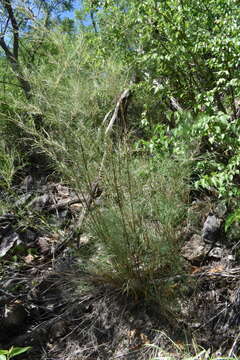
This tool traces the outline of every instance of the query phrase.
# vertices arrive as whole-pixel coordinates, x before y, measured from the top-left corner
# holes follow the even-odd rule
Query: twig
[[[109,117],[112,112],[112,110],[110,110],[105,116],[103,120],[102,125],[106,125],[105,124],[107,121]]]
[[[74,204],[81,203],[83,203],[84,200],[78,196],[72,199],[67,201],[54,204],[49,207],[48,210],[49,211],[55,210],[64,209]]]
[[[240,334],[238,334],[234,341],[232,346],[229,352],[228,356],[231,357],[232,357],[236,346],[238,340],[240,336]]]
[[[129,89],[125,89],[120,96],[115,108],[114,112],[107,128],[105,132],[105,135],[108,135],[112,129],[113,126],[117,118],[118,118],[121,107],[125,101],[129,98],[130,94],[130,90]]]
[[[175,110],[182,112],[183,110],[183,109],[177,100],[178,99],[173,98],[175,97],[170,97],[170,100],[171,104]]]
[[[212,317],[207,321],[204,323],[199,325],[193,332],[194,333],[200,329],[204,327],[213,321],[213,320],[226,311],[226,309],[230,307],[231,305],[232,304],[228,304],[226,307],[226,308],[223,309],[218,313]]]
[[[0,293],[1,293],[6,296],[11,298],[14,299],[17,297],[8,292],[2,289],[0,289]]]

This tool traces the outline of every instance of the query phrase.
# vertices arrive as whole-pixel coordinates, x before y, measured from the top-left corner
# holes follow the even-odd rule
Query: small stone
[[[209,253],[208,256],[210,257],[217,258],[221,259],[223,255],[223,249],[219,247],[217,247],[213,248]]]
[[[210,250],[210,246],[206,245],[204,241],[200,235],[194,234],[190,240],[186,242],[181,251],[182,256],[188,260],[189,261],[193,262],[200,261],[207,255],[209,250]]]
[[[1,242],[0,247],[0,257],[1,257],[5,256],[8,251],[16,245],[18,245],[22,242],[21,241],[18,234],[14,232],[9,235],[4,237]]]
[[[4,320],[4,325],[8,328],[20,327],[23,326],[25,321],[27,317],[27,313],[23,305],[18,303],[12,303],[14,304],[6,305],[5,308],[4,315],[3,322]]]
[[[46,254],[50,252],[51,248],[51,243],[49,241],[49,237],[45,236],[41,237],[39,237],[37,241],[37,243],[39,246],[42,254]]]
[[[202,231],[202,236],[205,242],[211,243],[215,241],[219,231],[221,223],[221,220],[214,215],[215,214],[210,213],[204,223]]]
[[[227,257],[229,261],[235,261],[235,256],[233,255],[228,255],[228,257]]]
[[[225,203],[223,202],[222,202],[218,204],[215,210],[216,213],[219,218],[223,218],[224,216],[225,214],[226,216],[227,211],[227,207]]]
[[[20,237],[23,242],[25,242],[30,243],[35,241],[37,237],[37,233],[34,231],[30,229],[26,229],[20,233]]]

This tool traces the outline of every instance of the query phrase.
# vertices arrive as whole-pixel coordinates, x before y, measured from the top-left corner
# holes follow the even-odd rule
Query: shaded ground
[[[98,250],[87,234],[77,234],[74,226],[82,209],[82,200],[67,186],[42,179],[37,181],[28,176],[21,185],[16,188],[9,211],[2,214],[0,221],[1,284],[0,289],[0,347],[5,349],[11,346],[32,346],[32,351],[23,358],[64,360],[85,359],[149,359],[155,356],[162,356],[169,351],[174,359],[179,359],[187,343],[189,351],[194,350],[192,346],[193,341],[214,353],[236,356],[239,350],[240,301],[239,282],[240,266],[237,255],[238,245],[236,240],[230,242],[224,236],[221,227],[225,214],[214,209],[219,226],[210,241],[204,237],[203,230],[210,212],[208,200],[194,202],[191,208],[194,220],[189,221],[184,233],[185,243],[181,254],[186,260],[186,275],[176,279],[175,285],[182,288],[182,297],[176,301],[176,314],[170,313],[156,304],[147,304],[141,299],[135,299],[121,293],[113,287],[104,285],[100,279],[94,278],[86,272],[86,263]]]

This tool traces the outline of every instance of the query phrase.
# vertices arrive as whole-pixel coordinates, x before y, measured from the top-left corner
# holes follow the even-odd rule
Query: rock
[[[202,231],[202,238],[203,238],[205,242],[210,243],[214,242],[217,240],[217,236],[218,236],[221,224],[221,220],[211,213],[210,212],[205,222],[204,223]]]
[[[39,237],[37,241],[37,243],[39,246],[42,254],[46,254],[50,252],[51,250],[51,245],[50,238],[46,236],[42,236],[44,237]]]
[[[0,216],[0,237],[5,237],[3,236],[10,234],[8,233],[12,232],[12,226],[15,222],[16,221],[16,217],[14,215],[5,213],[7,214]]]
[[[223,202],[222,202],[218,204],[215,210],[216,215],[220,218],[222,218],[226,215],[227,211],[227,207],[225,203]]]
[[[210,245],[206,245],[203,239],[200,235],[194,234],[190,240],[186,242],[181,251],[182,256],[189,261],[194,262],[198,262],[204,259],[204,258],[208,253],[210,249]]]
[[[36,231],[33,230],[29,228],[28,228],[23,231],[21,231],[19,235],[21,240],[26,243],[32,243],[36,240],[37,236],[37,235]]]
[[[19,303],[15,302],[12,304],[6,305],[5,308],[3,322],[4,326],[8,329],[12,329],[14,330],[23,326],[27,318],[27,313],[23,305]]]
[[[2,257],[6,255],[6,254],[13,246],[18,245],[22,242],[21,241],[18,234],[14,232],[9,235],[4,237],[2,241],[1,240],[0,249],[0,257]]]
[[[219,247],[215,247],[209,252],[208,256],[211,257],[218,259],[221,259],[223,255],[223,250],[224,252],[223,248]]]

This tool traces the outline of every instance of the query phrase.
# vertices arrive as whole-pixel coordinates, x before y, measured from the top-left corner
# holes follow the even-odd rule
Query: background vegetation
[[[14,192],[14,187],[30,170],[34,175],[53,174],[74,189],[80,196],[91,196],[93,183],[97,183],[101,190],[101,207],[95,206],[90,212],[84,228],[101,247],[94,263],[89,263],[88,270],[104,282],[113,284],[131,295],[162,304],[165,298],[167,308],[175,309],[168,301],[180,292],[173,279],[185,271],[179,253],[183,238],[183,230],[187,223],[189,202],[206,194],[228,205],[229,215],[225,229],[239,219],[240,111],[239,51],[240,11],[238,0],[166,0],[162,1],[152,0],[85,0],[73,16],[74,5],[72,1],[48,1],[34,0],[29,2],[2,0],[0,4],[1,19],[0,46],[0,167],[1,171],[0,182],[2,195],[1,206],[3,214],[8,206],[6,198]],[[106,131],[122,93],[127,88],[130,94],[126,108],[122,103],[111,132]],[[81,221],[78,230],[83,230]]]

